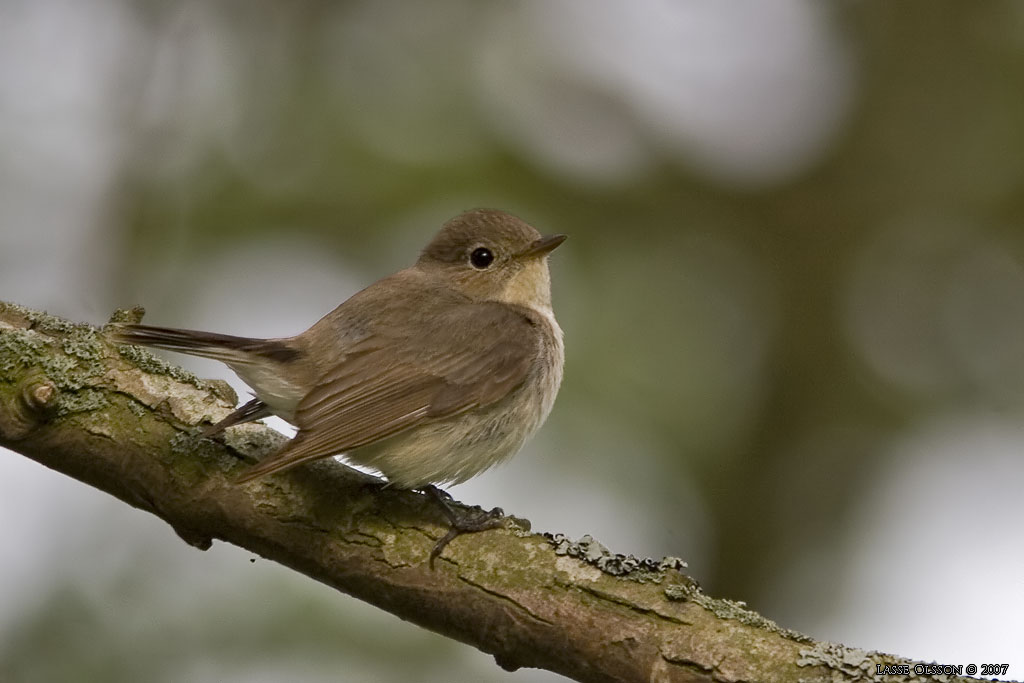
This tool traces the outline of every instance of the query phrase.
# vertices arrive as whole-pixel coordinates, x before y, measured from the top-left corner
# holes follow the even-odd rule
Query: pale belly
[[[436,422],[428,423],[379,442],[355,450],[344,455],[350,462],[376,469],[399,488],[419,488],[428,484],[459,484],[512,457],[544,422],[550,412],[561,381],[562,363],[560,343],[534,377],[506,398],[488,407]]]
[[[419,488],[428,484],[457,484],[465,481],[514,455],[539,426],[541,421],[535,411],[524,406],[506,407],[500,403],[483,412],[471,412],[447,420],[425,424],[382,441],[355,450],[344,455],[351,462],[377,470],[396,486],[402,488]]]

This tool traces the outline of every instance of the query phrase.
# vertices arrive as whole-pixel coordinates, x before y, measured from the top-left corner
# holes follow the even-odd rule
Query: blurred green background
[[[0,0],[0,298],[100,325],[115,306],[145,305],[150,323],[257,336],[294,335],[373,279],[410,264],[441,222],[463,209],[487,205],[513,211],[543,231],[572,235],[551,259],[556,312],[566,333],[567,365],[562,391],[545,429],[513,462],[452,491],[457,498],[527,516],[538,530],[593,535],[619,553],[683,556],[704,587],[814,636],[946,663],[1010,662],[1010,678],[1024,673],[1022,512],[1024,388],[1024,3],[634,1],[491,2]],[[554,681],[546,672],[503,673],[486,657],[223,544],[198,554],[156,520],[11,453],[0,454],[0,679],[7,681]],[[218,364],[174,357],[205,376],[233,377]]]

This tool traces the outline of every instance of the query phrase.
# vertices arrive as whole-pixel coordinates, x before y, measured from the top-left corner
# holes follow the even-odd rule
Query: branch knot
[[[35,373],[23,379],[14,397],[5,402],[4,410],[0,411],[0,434],[6,439],[14,441],[24,439],[50,418],[56,409],[59,392],[55,384],[45,376]]]

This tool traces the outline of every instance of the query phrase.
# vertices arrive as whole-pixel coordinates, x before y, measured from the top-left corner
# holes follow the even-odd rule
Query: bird
[[[545,421],[552,408],[562,380],[564,357],[563,333],[553,313],[548,255],[567,238],[560,234],[544,236],[520,218],[496,209],[475,209],[461,213],[443,224],[412,266],[380,279],[346,300],[304,332],[291,337],[264,339],[139,324],[121,324],[112,330],[115,342],[152,347],[215,359],[228,365],[252,390],[256,397],[202,433],[211,437],[235,425],[276,414],[297,428],[294,438],[237,478],[239,484],[333,455],[379,472],[395,488],[428,490],[464,482],[514,455]]]

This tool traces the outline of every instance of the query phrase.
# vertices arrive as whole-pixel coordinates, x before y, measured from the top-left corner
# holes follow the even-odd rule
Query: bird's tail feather
[[[160,348],[213,359],[232,364],[251,365],[268,359],[286,362],[294,359],[301,354],[288,339],[263,339],[243,337],[191,330],[134,324],[111,325],[110,334],[114,340],[121,343]]]

